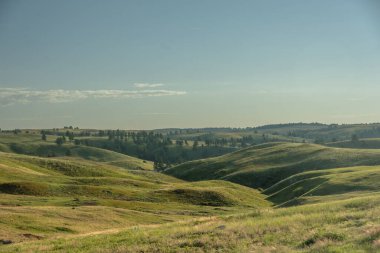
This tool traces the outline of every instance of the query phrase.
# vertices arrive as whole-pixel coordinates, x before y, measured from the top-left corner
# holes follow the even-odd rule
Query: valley
[[[2,252],[34,252],[39,251],[66,252],[67,248],[72,248],[72,252],[151,252],[155,248],[160,252],[216,252],[220,251],[237,252],[247,251],[286,252],[303,251],[318,252],[347,252],[362,249],[375,252],[380,244],[379,222],[380,180],[380,150],[375,148],[339,147],[278,138],[267,142],[246,144],[226,154],[172,165],[162,169],[155,167],[156,161],[145,160],[107,149],[75,143],[75,139],[83,139],[81,130],[74,132],[74,140],[60,145],[54,142],[62,134],[48,135],[44,141],[39,130],[25,130],[19,133],[4,132],[0,134],[0,205]],[[86,139],[97,138],[95,129]],[[187,142],[194,141],[192,133]],[[188,136],[181,134],[181,142]],[[304,231],[299,238],[297,231]],[[197,141],[204,142],[198,135]],[[218,136],[218,130],[212,135]]]

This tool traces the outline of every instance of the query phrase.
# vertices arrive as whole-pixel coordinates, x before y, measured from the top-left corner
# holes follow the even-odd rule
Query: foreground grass
[[[52,238],[59,236],[78,235],[102,230],[117,229],[138,225],[146,225],[159,224],[198,217],[228,214],[270,205],[263,195],[256,190],[228,182],[220,181],[209,181],[189,183],[172,177],[149,170],[126,169],[104,163],[80,159],[54,158],[40,158],[23,155],[0,152],[0,246],[3,241],[18,242]]]
[[[374,194],[368,197],[327,203],[276,209],[260,209],[238,215],[205,218],[156,226],[137,226],[121,231],[105,231],[99,234],[65,238],[50,240],[37,241],[2,247],[3,252],[40,252],[44,251],[53,252],[75,252],[378,252],[380,248],[380,195]]]

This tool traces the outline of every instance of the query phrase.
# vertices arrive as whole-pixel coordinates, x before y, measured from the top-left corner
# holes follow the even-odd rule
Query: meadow
[[[55,142],[58,135],[47,135],[43,141],[38,130],[28,130],[16,134],[0,133],[0,252],[376,252],[380,250],[380,184],[380,149],[351,146],[324,145],[300,142],[270,142],[242,147],[228,154],[178,164],[159,172],[153,167],[153,161],[144,160],[106,149],[67,142],[59,146]],[[81,137],[78,130],[76,139],[97,137]]]

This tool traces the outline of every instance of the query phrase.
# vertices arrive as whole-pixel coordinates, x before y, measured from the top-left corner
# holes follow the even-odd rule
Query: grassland
[[[302,172],[318,170],[357,166],[365,166],[380,165],[380,150],[354,149],[347,149],[335,148],[312,144],[300,143],[268,143],[247,148],[223,156],[195,161],[188,162],[166,170],[165,173],[185,180],[196,181],[201,180],[218,179],[225,180],[256,188],[266,189],[287,178]]]
[[[119,153],[99,148],[80,145],[81,146],[74,145],[73,143],[69,143],[62,145],[57,145],[55,142],[57,136],[47,135],[47,140],[43,141],[40,134],[27,133],[23,133],[15,135],[11,133],[7,134],[0,134],[0,151],[34,156],[47,157],[62,157],[64,156],[69,159],[72,158],[81,158],[94,161],[101,162],[108,164],[115,165],[129,169],[153,169],[153,163],[150,161],[144,161],[140,159]]]
[[[149,170],[135,170],[122,168],[104,163],[81,159],[53,158],[39,158],[30,156],[0,152],[0,218],[1,222],[0,239],[15,242],[55,237],[65,235],[89,233],[100,230],[121,228],[139,224],[157,224],[189,218],[230,213],[245,209],[251,209],[270,205],[259,192],[253,189],[228,182],[216,181],[189,183]]]
[[[60,146],[54,143],[55,136],[48,136],[48,141],[41,141],[39,134],[0,135],[0,191],[0,251],[5,252],[379,252],[380,245],[380,150],[372,149],[340,148],[303,143],[268,143],[250,147],[218,157],[188,162],[166,170],[164,174],[153,171],[151,162],[102,149],[68,143]],[[10,246],[2,244],[10,241]]]
[[[121,230],[104,231],[98,234],[85,235],[80,237],[69,237],[24,243],[3,247],[4,252],[36,252],[40,251],[59,252],[84,252],[343,252],[378,252],[380,248],[380,197],[377,193],[370,196],[325,203],[306,205],[288,208],[272,209],[265,208],[234,215],[220,216],[176,222],[155,226],[135,226]]]
[[[380,138],[380,123],[364,124],[341,124],[343,125],[333,124],[329,125],[316,123],[307,124],[301,123],[293,123],[291,124],[267,125],[265,126],[254,128],[261,133],[276,133],[277,135],[297,137],[300,138],[307,140],[305,141],[313,142],[316,140],[322,140],[325,142],[333,142],[338,141],[350,140],[352,135],[356,135],[360,138]]]
[[[279,205],[296,205],[309,203],[322,202],[339,199],[346,199],[354,197],[364,196],[375,192],[379,192],[380,188],[380,166],[368,166],[366,167],[353,167],[333,169],[308,171],[291,176],[266,189],[263,193],[268,195],[268,200]]]
[[[347,148],[366,149],[380,149],[380,138],[365,138],[355,141],[349,140],[334,142],[328,143],[326,144],[327,146],[343,148]]]

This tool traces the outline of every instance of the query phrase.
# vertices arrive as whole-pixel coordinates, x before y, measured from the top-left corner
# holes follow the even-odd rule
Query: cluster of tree
[[[75,129],[75,130],[79,129],[79,127],[75,127],[75,128],[72,126],[64,126],[64,129],[72,129],[70,130]]]
[[[19,129],[14,129],[13,131],[13,135],[14,133],[16,135],[21,133],[22,131]]]
[[[56,144],[59,145],[63,145],[66,141],[66,140],[65,136],[59,136],[61,137],[57,137],[55,141]]]
[[[67,140],[67,138],[70,142],[74,141],[75,136],[73,132],[69,131],[65,131],[67,132],[63,134],[59,134],[55,141],[56,144],[59,145],[63,145]],[[47,140],[47,136],[49,133],[49,131],[43,130],[41,132],[41,138],[44,142],[45,141]],[[75,140],[75,144],[78,145],[80,144],[80,142],[79,140]]]
[[[220,155],[232,151],[232,147],[210,146],[202,144],[200,146],[198,141],[194,141],[191,145],[188,140],[173,140],[168,136],[158,132],[148,131],[138,131],[138,132],[118,130],[101,130],[95,136],[106,138],[83,138],[77,141],[84,145],[98,147],[141,158],[142,159],[154,161],[156,170],[161,170],[172,165],[190,160],[203,158]]]

